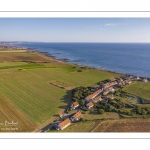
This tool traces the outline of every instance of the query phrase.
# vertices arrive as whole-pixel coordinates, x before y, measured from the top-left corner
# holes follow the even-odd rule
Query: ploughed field
[[[37,129],[35,128],[37,127],[35,123],[34,123],[30,120],[16,107],[8,100],[2,96],[0,94],[0,132],[29,132]]]
[[[69,99],[68,93],[68,89],[61,87],[64,85],[70,88],[70,89],[75,87],[82,86],[87,86],[92,85],[100,81],[117,76],[121,76],[119,74],[87,68],[81,68],[78,66],[70,65],[66,63],[62,63],[58,61],[36,52],[31,52],[23,50],[24,51],[14,50],[16,51],[1,51],[0,54],[0,95],[5,98],[2,100],[8,102],[11,104],[9,109],[7,109],[7,113],[17,117],[17,112],[12,113],[10,112],[16,108],[24,117],[20,117],[20,119],[23,123],[28,117],[29,122],[33,122],[40,127],[42,127],[52,122],[60,111],[64,110],[67,105],[68,97]],[[8,119],[8,115],[5,117],[6,112],[1,113],[3,120]],[[30,123],[26,123],[27,129],[31,127]],[[3,108],[7,107],[8,104],[5,102]],[[22,128],[21,131],[28,131]],[[10,121],[13,119],[11,116]],[[56,84],[50,84],[54,82]]]
[[[141,119],[137,118],[139,119],[127,119],[113,120],[109,120],[101,122],[92,132],[150,132],[150,119]]]

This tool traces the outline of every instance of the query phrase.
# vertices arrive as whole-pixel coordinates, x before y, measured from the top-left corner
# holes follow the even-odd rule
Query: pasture
[[[123,88],[123,92],[124,91],[131,94],[135,95],[141,98],[143,98],[149,100],[150,100],[150,82],[144,83],[146,82],[142,82],[138,81],[137,82],[133,82],[133,83]]]

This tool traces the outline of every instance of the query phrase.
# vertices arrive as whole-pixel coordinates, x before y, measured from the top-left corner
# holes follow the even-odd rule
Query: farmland
[[[66,63],[61,63],[48,57],[35,52],[30,52],[26,51],[20,52],[21,51],[16,51],[8,53],[3,51],[0,56],[0,60],[2,60],[0,64],[0,94],[3,96],[11,103],[31,120],[41,126],[43,126],[53,121],[56,117],[56,115],[66,107],[68,98],[68,90],[64,89],[50,83],[58,83],[62,85],[66,85],[72,88],[78,86],[87,86],[95,84],[100,81],[109,78],[116,76],[119,76],[119,74],[87,68],[81,68],[77,66],[70,65]],[[78,72],[78,69],[82,69],[82,72]]]
[[[150,132],[150,119],[123,119],[119,120],[107,120],[100,123],[92,132]]]
[[[29,132],[35,130],[37,128],[36,124],[31,121],[23,114],[13,105],[6,99],[2,96],[0,94],[0,132]],[[10,126],[8,123],[9,122],[11,122],[18,123]]]
[[[35,129],[40,128],[40,129],[51,123],[55,120],[58,120],[58,113],[63,112],[66,108],[68,104],[67,103],[71,98],[69,94],[71,89],[82,86],[84,87],[93,86],[98,86],[97,83],[104,80],[119,76],[122,74],[119,74],[102,70],[97,70],[93,68],[86,67],[74,65],[69,64],[65,62],[61,62],[42,54],[25,50],[8,50],[6,51],[0,51],[0,88],[1,114],[1,118],[0,123],[5,120],[12,121],[10,118],[14,121],[18,121],[20,125],[18,131],[35,131]],[[103,114],[97,114],[94,110],[84,114],[85,121],[81,121],[76,123],[73,123],[61,132],[90,132],[95,128],[94,132],[114,132],[118,131],[131,132],[136,130],[139,131],[140,129],[141,122],[137,120],[136,121],[131,118],[131,121],[123,122],[124,119],[119,119],[120,117],[117,112],[107,112]],[[126,87],[122,88],[122,90],[133,95],[149,100],[150,95],[149,94],[150,83],[136,82],[135,82]],[[149,120],[145,121],[141,130],[145,131],[144,124],[147,130],[148,132],[149,128],[145,125],[148,124],[149,126]],[[129,126],[135,126],[134,121],[138,124],[135,128],[129,129]],[[102,119],[114,119],[105,121],[104,121],[98,126]],[[150,104],[136,104],[137,106],[139,105],[146,106]],[[126,103],[126,98],[119,97]],[[123,125],[125,127],[123,130]]]

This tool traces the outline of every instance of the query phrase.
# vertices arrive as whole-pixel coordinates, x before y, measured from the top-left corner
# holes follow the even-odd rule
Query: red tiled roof
[[[108,95],[108,98],[113,99],[114,97],[114,95]]]
[[[102,93],[102,89],[100,89],[98,90],[92,94],[91,94],[86,97],[86,99],[90,100],[91,99],[98,95],[101,91]]]
[[[81,119],[82,114],[79,110],[73,117],[75,117],[79,119],[80,117]]]
[[[68,118],[66,119],[60,123],[59,124],[60,127],[62,128],[68,124],[71,123],[70,119]]]
[[[77,101],[73,103],[73,107],[75,107],[79,105],[79,103]]]
[[[63,114],[61,111],[59,114],[60,117],[64,115]]]
[[[98,96],[94,98],[93,101],[96,102],[100,99],[101,99],[101,96]]]
[[[89,107],[91,107],[95,105],[91,102],[90,102],[86,105]]]
[[[112,81],[113,81],[117,80],[114,78],[109,79]]]

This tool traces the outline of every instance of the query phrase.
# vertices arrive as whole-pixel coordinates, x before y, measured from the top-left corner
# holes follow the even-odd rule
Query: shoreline
[[[54,56],[48,52],[44,51],[42,52],[35,48],[31,48],[18,46],[14,46],[10,44],[9,44],[5,46],[8,46],[14,49],[19,49],[26,50],[30,52],[35,52],[41,55],[43,55],[49,57],[49,58],[54,60],[60,63],[61,63],[65,64],[63,63],[70,65],[74,65],[80,67],[85,67],[89,69],[93,69],[101,71],[109,72],[112,73],[119,74],[123,75],[128,74],[135,76],[138,76],[142,78],[148,78],[146,79],[150,80],[150,77],[145,77],[137,75],[135,75],[128,73],[117,72],[105,69],[93,67],[85,65],[81,65],[76,63],[72,63],[68,61],[71,60],[66,58],[62,59],[59,59]]]

